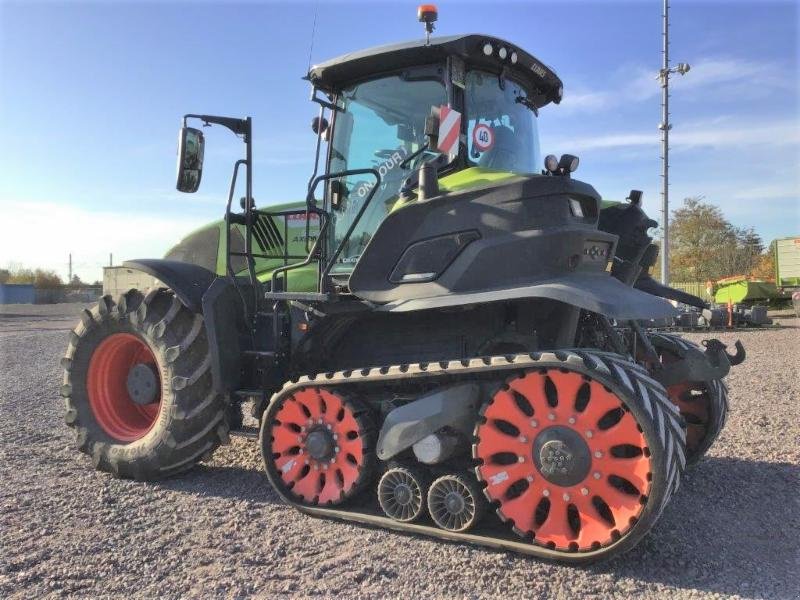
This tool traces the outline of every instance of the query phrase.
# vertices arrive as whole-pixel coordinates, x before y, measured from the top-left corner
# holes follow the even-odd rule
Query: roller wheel
[[[477,482],[472,479],[460,474],[449,474],[436,479],[430,486],[427,499],[428,509],[431,517],[438,527],[449,531],[462,532],[469,530],[480,521],[485,511],[486,501],[481,489]]]
[[[191,312],[170,290],[156,289],[146,295],[132,289],[115,302],[105,295],[92,310],[83,310],[80,322],[71,333],[66,356],[62,359],[64,381],[61,392],[65,399],[67,425],[76,431],[78,449],[92,457],[96,468],[120,476],[147,480],[161,478],[187,470],[228,440],[227,404],[224,397],[213,392],[208,344],[202,317]]]
[[[481,463],[475,470],[489,500],[495,504],[500,518],[511,523],[515,531],[527,540],[559,552],[593,552],[596,557],[605,557],[630,549],[652,527],[677,485],[684,465],[684,431],[676,408],[670,401],[663,387],[649,377],[646,370],[621,356],[604,353],[563,353],[541,368],[527,371],[508,380],[482,408],[472,455]]]
[[[684,382],[667,387],[668,396],[678,408],[686,424],[686,440],[687,464],[692,465],[698,462],[710,448],[724,427],[728,410],[727,388],[724,382],[718,378],[706,381]],[[677,335],[657,333],[650,336],[651,342],[665,365],[680,359],[682,351],[692,348],[701,350],[697,345]]]
[[[312,505],[337,505],[356,495],[365,485],[373,473],[374,457],[374,429],[364,407],[356,401],[324,388],[310,387],[298,391],[277,402],[272,402],[262,417],[260,440],[263,460],[269,480],[280,492],[296,502]]]
[[[412,522],[418,519],[425,512],[425,505],[424,501],[427,481],[423,473],[416,470],[403,467],[395,467],[389,469],[381,478],[378,485],[378,499],[382,510],[388,517],[401,522]]]

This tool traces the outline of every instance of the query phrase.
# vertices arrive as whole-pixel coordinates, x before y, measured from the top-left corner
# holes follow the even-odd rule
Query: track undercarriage
[[[273,397],[261,423],[260,442],[269,480],[287,502],[303,512],[440,538],[493,547],[569,562],[586,562],[631,547],[651,526],[676,488],[685,463],[683,422],[662,386],[650,378],[646,370],[623,357],[605,352],[567,351],[499,356],[468,360],[381,367],[322,374],[288,383]],[[397,396],[419,395],[421,391],[466,383],[478,384],[484,396],[473,416],[473,435],[462,435],[452,456],[435,464],[423,465],[409,448],[385,462],[377,461],[375,445],[387,389]]]

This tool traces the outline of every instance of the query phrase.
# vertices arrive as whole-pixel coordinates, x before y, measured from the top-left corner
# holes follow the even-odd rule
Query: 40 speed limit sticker
[[[489,150],[493,147],[495,138],[493,129],[488,124],[477,124],[473,131],[473,144],[476,150],[480,152],[485,152]]]

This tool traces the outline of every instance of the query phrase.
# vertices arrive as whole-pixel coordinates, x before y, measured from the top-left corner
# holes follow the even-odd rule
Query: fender
[[[477,409],[480,387],[474,383],[454,385],[443,389],[438,389],[391,411],[387,416],[379,434],[376,453],[381,460],[386,460],[409,448],[418,441],[446,426],[452,426],[457,429],[462,429],[461,422],[471,423]]]
[[[598,273],[584,273],[567,274],[541,280],[531,285],[483,292],[465,293],[452,293],[435,297],[394,301],[378,307],[376,311],[401,312],[424,310],[452,306],[502,301],[525,298],[546,298],[558,301],[619,320],[669,318],[677,315],[678,311],[666,300],[630,287],[604,272]]]
[[[156,278],[170,288],[184,305],[196,314],[201,314],[204,320],[211,358],[212,379],[215,391],[221,394],[226,394],[238,389],[241,380],[242,354],[242,346],[240,338],[243,311],[242,300],[232,283],[226,277],[218,277],[210,271],[197,265],[177,261],[157,259],[143,259],[123,262],[125,267],[142,271]]]
[[[185,306],[195,313],[202,313],[202,297],[217,276],[210,271],[197,265],[172,260],[156,259],[140,259],[123,262],[124,267],[145,272],[159,280],[172,290]]]

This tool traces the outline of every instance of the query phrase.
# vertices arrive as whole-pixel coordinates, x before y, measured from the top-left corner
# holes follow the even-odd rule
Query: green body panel
[[[461,191],[470,188],[481,187],[519,177],[521,175],[509,172],[493,170],[480,167],[470,167],[441,178],[440,177],[439,184],[441,191],[450,192]]]
[[[782,297],[774,283],[759,281],[750,281],[743,277],[728,281],[718,283],[718,288],[714,297],[715,302],[719,304],[726,304],[729,302],[736,304],[751,301],[776,299]]]
[[[776,285],[780,288],[795,288],[800,287],[800,236],[791,237],[778,239],[773,242],[773,249],[775,260],[775,275]]]
[[[167,252],[164,258],[173,258],[177,248],[193,246],[193,250],[201,250],[211,254],[209,262],[204,261],[203,266],[214,269],[217,275],[226,275],[225,221],[218,220],[193,231]],[[284,218],[272,217],[273,224],[288,243],[288,251],[290,255],[305,256],[307,253],[305,237],[306,231],[306,222],[304,218],[289,219],[284,230]],[[302,292],[317,290],[318,264],[311,264],[289,272],[288,279],[288,291]],[[255,268],[258,279],[263,282],[269,281],[275,269],[285,265],[283,258],[267,259],[258,257],[255,261]],[[267,207],[270,212],[281,213],[305,209],[305,202],[294,202]],[[312,222],[309,232],[313,239],[318,232],[318,225]],[[233,225],[244,236],[244,225]],[[302,259],[289,259],[288,264],[300,263]],[[240,269],[237,274],[246,275],[246,269]],[[184,257],[176,259],[193,261],[189,258]],[[207,246],[215,243],[216,250]]]
[[[470,167],[442,177],[439,180],[439,187],[441,192],[448,192],[461,191],[466,189],[487,186],[491,184],[509,180],[519,176],[518,174],[505,171],[499,171],[487,169],[479,167]],[[391,208],[390,212],[393,212],[415,201],[415,197],[410,199],[398,199]]]

